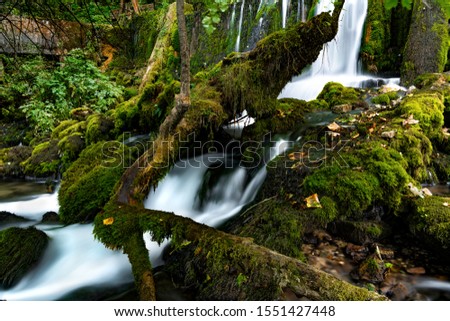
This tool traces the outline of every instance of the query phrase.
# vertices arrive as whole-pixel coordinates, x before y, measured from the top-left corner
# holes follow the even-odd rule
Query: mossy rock
[[[9,288],[13,286],[28,272],[34,267],[42,256],[48,243],[48,238],[45,233],[33,227],[25,229],[13,227],[2,231],[0,231],[0,285],[4,288]]]
[[[97,142],[102,141],[106,141],[112,138],[112,131],[114,127],[113,121],[108,117],[102,114],[95,114],[87,117],[86,140],[86,145],[90,145]]]
[[[450,207],[448,206],[450,202],[450,198],[433,196],[420,199],[414,200],[413,212],[409,217],[409,225],[411,232],[420,238],[422,242],[428,246],[447,260],[450,253]]]
[[[244,237],[249,237],[253,238],[255,243],[266,247],[285,255],[300,259],[305,259],[301,251],[302,239],[304,230],[303,221],[307,221],[307,215],[301,213],[293,208],[289,203],[280,201],[275,199],[271,199],[260,203],[251,207],[235,220],[232,224],[231,233]]]
[[[3,226],[11,223],[24,222],[28,221],[27,219],[20,216],[15,215],[15,214],[4,211],[0,211],[0,226]]]
[[[382,222],[372,221],[336,221],[329,225],[329,228],[332,233],[350,242],[362,245],[377,242],[384,240],[391,235],[392,231],[390,227],[386,224]]]
[[[76,159],[82,150],[84,149],[85,145],[84,135],[81,133],[75,133],[68,136],[63,137],[58,143],[58,147],[60,151],[61,155],[61,160],[64,166],[63,170],[65,170],[70,164],[72,162]]]
[[[67,120],[69,121],[64,121],[60,124],[61,128],[57,127],[52,133],[52,137],[56,139],[57,138],[61,139],[66,136],[68,136],[75,133],[80,133],[85,134],[87,126],[87,122],[85,121]]]
[[[345,87],[341,84],[333,82],[328,82],[324,87],[320,94],[318,95],[317,99],[326,101],[331,108],[337,105],[349,104],[353,105],[357,105],[364,104],[361,100],[357,91],[353,88]]]
[[[398,108],[398,113],[406,115],[406,116],[413,115],[415,119],[420,121],[419,126],[428,137],[437,136],[444,124],[444,119],[443,115],[445,108],[443,95],[436,92],[421,92],[404,98]]]
[[[450,179],[450,156],[445,154],[433,154],[431,164],[437,177],[440,182],[444,182],[447,183]]]
[[[123,132],[127,131],[132,132],[139,128],[140,117],[139,108],[137,102],[139,99],[139,95],[138,97],[134,97],[129,100],[122,103],[117,106],[113,112],[114,123],[115,129],[114,129],[116,136]]]
[[[48,177],[56,175],[58,173],[60,162],[59,156],[58,141],[56,140],[52,140],[47,142],[42,143],[34,147],[32,154],[27,160],[22,163],[22,166],[24,166],[24,172],[28,175],[33,175],[39,177]]]
[[[61,135],[61,133],[70,127],[78,123],[78,120],[72,119],[68,120],[64,120],[60,122],[58,126],[53,129],[52,132],[51,137],[55,139],[57,139],[61,138],[66,135]]]
[[[26,146],[16,146],[14,147],[8,148],[0,150],[0,176],[12,176],[16,177],[19,176],[23,176],[23,168],[20,164],[31,156],[32,152],[32,147]]]
[[[79,108],[75,108],[70,111],[70,115],[72,119],[79,121],[83,121],[85,120],[95,112],[90,108],[86,107],[81,107]]]
[[[427,73],[419,76],[413,82],[414,86],[420,89],[429,89],[432,87],[438,88],[447,83],[450,81],[450,75],[441,73]]]
[[[62,222],[67,223],[73,223],[91,221],[95,216],[109,200],[114,192],[114,187],[121,177],[126,168],[130,167],[135,155],[125,146],[118,142],[99,142],[88,147],[82,151],[79,157],[68,169],[64,174],[60,190],[58,196],[60,207],[59,215]]]

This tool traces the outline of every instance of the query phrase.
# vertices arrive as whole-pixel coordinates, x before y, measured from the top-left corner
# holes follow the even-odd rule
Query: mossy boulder
[[[15,214],[4,211],[0,211],[0,226],[3,226],[12,223],[20,222],[24,222],[28,221],[28,220],[20,216],[15,215]]]
[[[10,148],[0,149],[0,176],[23,176],[23,168],[20,164],[30,157],[33,149],[28,146],[16,146]]]
[[[88,117],[94,113],[95,112],[91,109],[87,107],[81,107],[79,108],[75,108],[70,111],[70,115],[72,119],[79,121],[83,121],[87,119]]]
[[[328,82],[324,87],[320,94],[318,95],[317,99],[326,101],[331,108],[338,105],[349,104],[356,106],[364,104],[361,100],[357,91],[353,88],[345,87],[341,84],[333,82]]]
[[[358,244],[362,245],[377,242],[384,240],[391,235],[392,231],[389,225],[383,222],[375,221],[336,221],[329,225],[329,229],[333,234],[343,238],[347,241]]]
[[[61,122],[59,126],[54,129],[52,133],[52,138],[55,139],[62,139],[62,138],[70,135],[76,133],[80,133],[85,134],[87,126],[87,122],[85,121],[68,120]]]
[[[90,145],[97,142],[102,141],[106,141],[112,138],[112,131],[114,127],[114,123],[109,117],[102,114],[95,114],[88,117],[86,121],[87,121],[86,135],[86,145]]]
[[[232,224],[231,233],[244,237],[249,237],[253,238],[254,242],[288,256],[300,259],[304,258],[301,250],[302,240],[304,229],[303,222],[307,220],[308,216],[295,209],[286,202],[281,202],[275,199],[271,199],[260,203],[250,208],[237,218]]]
[[[0,286],[4,288],[9,288],[13,286],[28,272],[34,267],[42,256],[48,243],[48,238],[45,233],[33,227],[25,229],[13,227],[2,231],[0,231]]]
[[[74,133],[64,137],[58,142],[58,147],[60,151],[62,164],[64,165],[63,171],[77,158],[81,151],[85,148],[85,144],[84,135],[81,133]]]
[[[129,167],[134,159],[132,152],[127,147],[120,143],[111,141],[112,142],[99,142],[88,147],[82,151],[78,159],[64,173],[58,197],[60,205],[60,209],[59,214],[62,222],[67,223],[71,223],[91,221],[113,195],[114,187],[121,177],[125,169]]]
[[[438,253],[447,260],[450,253],[450,208],[449,206],[450,198],[433,196],[415,200],[414,199],[412,212],[409,216],[409,226],[412,233],[419,237],[422,242]]]
[[[24,166],[24,171],[27,175],[31,175],[39,177],[47,177],[54,176],[58,173],[60,164],[58,144],[58,140],[51,140],[40,144],[34,147],[32,154],[27,160],[22,163],[22,166]]]
[[[431,138],[439,134],[444,123],[444,118],[443,114],[445,109],[444,100],[444,96],[437,92],[424,91],[407,97],[403,99],[398,109],[398,114],[405,114],[407,117],[413,115],[415,120],[419,120],[419,127],[423,130],[424,134]]]

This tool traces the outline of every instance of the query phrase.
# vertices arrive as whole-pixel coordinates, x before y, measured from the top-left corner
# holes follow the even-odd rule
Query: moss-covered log
[[[94,232],[99,239],[110,248],[127,250],[127,246],[137,241],[135,231],[149,232],[155,241],[160,242],[170,237],[175,247],[179,249],[188,245],[195,247],[190,263],[197,266],[190,266],[199,284],[200,296],[206,298],[236,300],[275,300],[285,298],[285,293],[293,293],[297,297],[312,300],[382,300],[386,298],[373,292],[351,285],[295,259],[283,255],[253,243],[252,239],[231,235],[172,213],[149,210],[128,205],[110,202],[105,208],[103,213],[97,216]],[[133,265],[133,271],[139,273],[138,278],[146,275],[144,271],[147,263],[138,258],[130,258]]]

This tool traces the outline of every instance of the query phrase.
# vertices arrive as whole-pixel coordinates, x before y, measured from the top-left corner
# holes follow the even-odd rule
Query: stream
[[[86,288],[116,288],[118,292],[131,287],[133,279],[128,258],[121,252],[107,249],[93,237],[91,224],[77,224],[66,226],[41,223],[42,215],[49,211],[58,212],[57,190],[51,194],[46,192],[44,184],[26,181],[0,181],[0,210],[13,213],[29,220],[16,226],[33,225],[45,232],[50,238],[49,246],[39,264],[10,290],[0,289],[0,300],[58,300]],[[248,169],[241,166],[238,158],[227,154],[207,154],[176,163],[174,167],[160,183],[156,190],[151,191],[144,203],[146,208],[173,212],[193,219],[198,222],[217,227],[239,213],[243,207],[253,201],[266,176],[265,166],[255,169]],[[398,79],[375,78],[361,73],[358,66],[359,42],[354,39],[360,39],[367,10],[367,1],[346,0],[337,38],[325,46],[319,58],[310,68],[287,84],[280,96],[309,100],[314,99],[328,81],[333,80],[348,86],[361,86],[369,80],[376,83],[397,83]],[[321,242],[315,246],[305,245],[304,250],[312,264],[341,278],[349,280],[350,265],[337,242]],[[410,276],[398,274],[397,278],[403,277],[407,285],[424,294],[411,298],[426,300],[448,298],[450,284],[446,279],[431,275]],[[267,162],[288,149],[291,141],[295,141],[300,137],[276,136],[272,145],[267,146],[263,160]],[[146,243],[153,266],[157,267],[164,264],[161,253],[168,241],[159,246],[146,235]],[[309,126],[319,125],[329,121],[331,114],[311,114]],[[317,13],[332,10],[331,0],[322,0]],[[233,5],[233,10],[240,13],[238,28],[242,26],[242,11],[245,1],[239,6]],[[283,4],[283,25],[289,1],[285,0]],[[241,47],[239,35],[235,45],[237,52]],[[0,230],[7,227],[0,225]]]

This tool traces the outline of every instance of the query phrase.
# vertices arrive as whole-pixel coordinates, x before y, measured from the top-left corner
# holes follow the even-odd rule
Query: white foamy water
[[[43,257],[35,269],[29,273],[15,286],[8,290],[0,290],[0,299],[5,300],[55,300],[74,290],[85,286],[100,285],[114,286],[132,282],[131,268],[127,257],[119,251],[112,251],[105,248],[103,244],[95,240],[92,234],[93,225],[89,224],[85,225],[77,224],[64,227],[44,226],[36,226],[49,236],[50,241]]]
[[[58,212],[59,208],[58,197],[58,192],[59,188],[58,187],[55,193],[49,194],[43,194],[37,195],[32,198],[21,201],[18,200],[10,202],[0,202],[0,211],[6,211],[26,218],[32,220],[38,221],[42,219],[43,214],[50,211]]]

